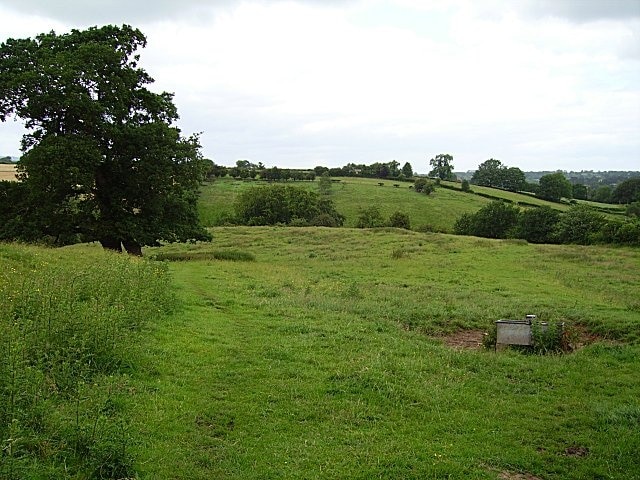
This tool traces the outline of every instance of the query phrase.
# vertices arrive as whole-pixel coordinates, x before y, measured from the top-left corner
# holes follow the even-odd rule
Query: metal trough
[[[496,323],[497,330],[496,347],[503,345],[523,345],[528,346],[532,344],[531,322],[528,320],[498,320]]]
[[[512,320],[504,319],[496,321],[497,332],[496,343],[496,349],[508,345],[518,345],[529,346],[533,345],[532,328],[532,324],[536,319],[536,315],[527,315],[525,320]],[[541,333],[546,332],[549,326],[547,322],[539,322],[537,325]],[[561,329],[564,329],[564,323],[561,323]]]

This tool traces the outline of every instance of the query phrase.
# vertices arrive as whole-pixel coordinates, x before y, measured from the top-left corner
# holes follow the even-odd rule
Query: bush
[[[635,220],[619,221],[608,221],[601,229],[598,235],[593,237],[595,241],[606,243],[611,243],[623,245],[636,246],[640,245],[640,219],[633,219]]]
[[[587,245],[595,242],[601,230],[605,226],[606,222],[604,216],[590,209],[589,207],[579,205],[573,207],[569,210],[561,215],[556,228],[555,237],[561,243],[570,243]]]
[[[309,225],[322,214],[327,215],[333,218],[333,225],[338,226],[342,225],[345,217],[338,213],[331,199],[314,192],[292,186],[276,185],[270,185],[248,189],[240,195],[235,207],[238,222],[245,225],[269,225],[284,224]]]
[[[517,222],[519,214],[519,208],[512,205],[501,201],[495,201],[486,205],[474,214],[463,214],[456,222],[454,226],[454,232],[458,234],[479,236],[489,238],[506,238]]]
[[[459,217],[456,221],[454,225],[454,233],[458,235],[465,235],[469,236],[474,235],[474,215],[469,213],[465,213]]]
[[[636,201],[631,203],[630,203],[627,207],[625,212],[627,216],[640,218],[640,201]]]
[[[470,184],[468,180],[464,179],[461,184],[461,190],[464,192],[471,192]]]
[[[361,209],[356,223],[356,228],[371,228],[380,227],[384,226],[384,221],[379,209],[375,205],[364,209]]]
[[[411,229],[409,216],[405,213],[398,211],[396,211],[389,217],[388,226],[397,228],[401,228],[409,230]]]
[[[321,213],[316,217],[312,220],[311,225],[313,226],[334,227],[339,227],[342,223],[342,219],[339,224],[336,217],[326,213]]]
[[[436,184],[433,182],[424,178],[420,178],[414,181],[414,188],[416,192],[425,194],[429,195],[436,189]]]
[[[532,243],[552,243],[556,240],[554,234],[560,218],[560,212],[545,206],[544,207],[528,209],[523,211],[519,216],[517,224],[513,234],[517,238],[524,239]]]

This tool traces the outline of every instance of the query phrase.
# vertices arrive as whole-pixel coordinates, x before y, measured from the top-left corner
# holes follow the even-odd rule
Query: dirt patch
[[[516,473],[504,471],[498,475],[498,479],[507,480],[542,480],[541,478],[527,473]]]
[[[3,180],[16,180],[15,173],[15,167],[14,165],[6,164],[0,164],[0,181]]]
[[[437,337],[442,340],[444,344],[452,348],[459,349],[473,349],[477,350],[482,349],[482,343],[486,332],[482,330],[461,330],[449,335]],[[597,342],[606,341],[597,335],[588,332],[586,327],[573,325],[567,331],[566,347],[565,352],[569,353],[580,349],[587,345]]]
[[[447,346],[458,349],[482,349],[482,342],[485,332],[481,330],[462,330],[447,336],[440,337]]]
[[[575,457],[584,457],[588,455],[590,450],[586,447],[580,446],[572,446],[565,449],[564,453],[566,456]]]

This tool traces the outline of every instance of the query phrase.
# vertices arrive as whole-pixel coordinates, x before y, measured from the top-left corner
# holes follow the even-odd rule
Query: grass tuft
[[[218,260],[241,262],[251,262],[255,261],[255,256],[252,254],[247,252],[235,250],[225,250],[212,252],[202,251],[188,251],[166,252],[159,252],[152,256],[154,259],[160,261],[168,261],[172,262],[181,261],[195,261]]]

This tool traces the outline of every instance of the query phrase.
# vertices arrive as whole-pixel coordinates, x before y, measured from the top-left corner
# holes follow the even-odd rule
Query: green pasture
[[[339,212],[346,216],[345,227],[355,227],[360,210],[374,206],[379,208],[384,218],[388,218],[393,212],[400,211],[409,215],[412,228],[430,231],[451,232],[456,219],[464,213],[473,213],[491,200],[442,188],[428,196],[419,194],[409,188],[412,183],[360,178],[345,177],[334,179],[331,196]],[[223,178],[203,186],[199,206],[201,221],[208,226],[220,225],[233,215],[233,207],[238,194],[245,189],[267,183],[258,181],[245,181]],[[287,182],[296,186],[315,190],[319,187],[317,182]]]
[[[478,193],[509,201],[516,204],[523,203],[531,205],[546,206],[553,208],[557,210],[565,211],[569,209],[570,205],[561,203],[551,202],[538,198],[533,195],[518,193],[499,189],[476,185],[470,185],[471,192]],[[461,184],[454,182],[443,182],[443,184],[453,188],[461,189]]]
[[[640,446],[640,379],[639,375],[640,308],[635,293],[640,287],[639,251],[593,247],[546,246],[390,230],[258,228],[215,228],[213,245],[169,246],[146,252],[190,258],[197,252],[200,260],[173,262],[169,266],[184,309],[177,315],[155,322],[148,346],[155,368],[152,375],[144,379],[135,414],[143,441],[136,450],[143,478],[336,478],[461,478],[495,479],[527,473],[544,479],[633,478],[640,473],[637,451]],[[543,319],[564,321],[572,328],[586,328],[601,339],[571,354],[546,356],[476,350],[458,350],[445,346],[441,335],[465,329],[487,330],[498,318],[518,318],[533,312]],[[223,251],[248,253],[248,261],[215,261]]]
[[[355,227],[361,209],[377,206],[385,219],[398,210],[409,216],[412,230],[451,233],[456,220],[464,213],[473,213],[491,201],[491,198],[460,191],[460,184],[453,182],[442,182],[447,188],[438,188],[429,196],[419,194],[410,188],[411,183],[367,178],[345,177],[334,179],[331,196],[339,212],[346,216],[345,227]],[[239,194],[246,189],[267,183],[262,181],[247,181],[225,178],[203,185],[199,205],[200,218],[205,226],[218,226],[232,223],[235,202]],[[503,199],[517,204],[547,206],[564,212],[572,206],[568,204],[550,202],[528,195],[472,185],[472,192]],[[622,214],[625,207],[591,202],[583,202],[610,216]],[[319,182],[288,182],[288,184],[317,191]]]
[[[532,194],[511,192],[504,190],[475,185],[470,185],[471,191],[473,192],[492,196],[499,199],[504,199],[515,204],[546,206],[557,210],[564,211],[569,210],[572,205],[567,203],[562,203],[552,202],[538,198]],[[575,200],[579,204],[586,205],[608,215],[624,215],[626,205],[618,205],[582,200]],[[454,182],[442,182],[443,184],[461,191],[461,184]]]
[[[640,478],[640,417],[640,249],[543,245],[387,229],[249,227],[212,228],[213,243],[146,248],[143,260],[105,253],[95,244],[53,250],[7,245],[0,247],[3,344],[3,392],[50,392],[34,403],[29,395],[3,397],[0,412],[8,423],[1,439],[5,448],[0,478],[372,479]],[[520,318],[534,312],[541,320],[564,321],[578,349],[570,354],[541,356],[517,352],[451,348],[444,341],[451,334],[488,331],[498,318]],[[82,307],[72,320],[82,334],[70,342],[80,353],[103,347],[99,336],[107,334],[115,354],[105,370],[87,371],[73,385],[70,368],[59,369],[68,384],[64,394],[48,389],[46,367],[41,375],[21,360],[31,345],[45,345],[48,318],[64,333],[63,319],[73,304]],[[16,320],[30,312],[40,312],[25,337]],[[12,340],[31,340],[27,346],[6,343],[10,331]],[[13,366],[26,368],[15,375],[22,383],[11,382]],[[131,338],[115,328],[114,321],[131,331]]]

